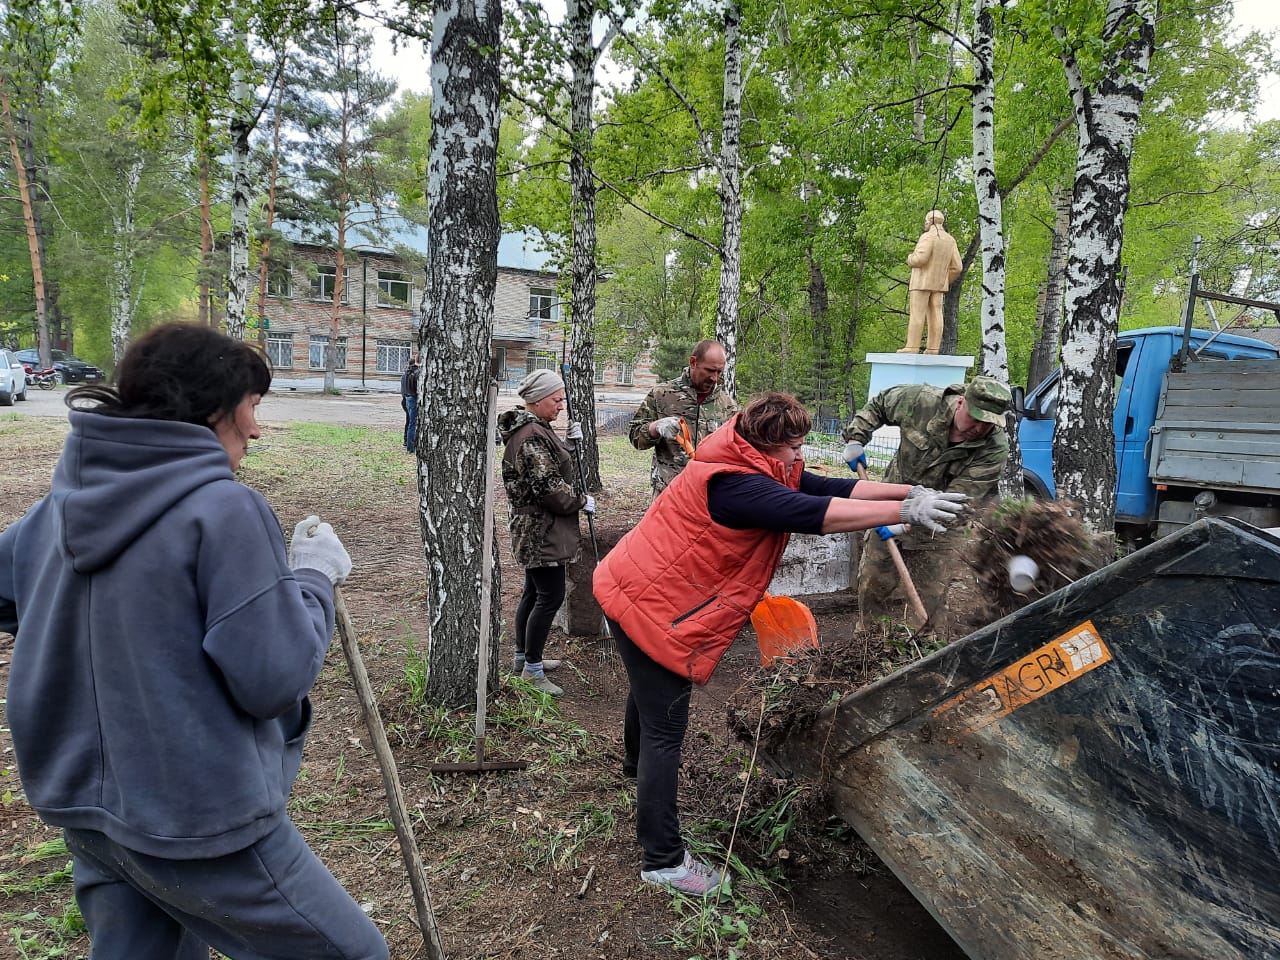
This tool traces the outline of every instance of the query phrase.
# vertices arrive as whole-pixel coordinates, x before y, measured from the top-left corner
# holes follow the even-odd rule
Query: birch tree
[[[431,133],[427,191],[429,201],[427,290],[422,305],[419,339],[423,382],[419,383],[418,492],[426,565],[426,591],[430,631],[426,699],[435,704],[458,708],[474,697],[480,642],[496,651],[498,618],[492,618],[489,637],[480,637],[485,478],[483,468],[487,446],[487,407],[499,233],[496,181],[499,122],[499,34],[502,14],[498,0],[435,0],[431,47]],[[489,684],[495,680],[497,656],[490,656]],[[492,587],[500,598],[500,582],[495,570]]]
[[[1078,139],[1063,323],[1062,370],[1053,454],[1058,495],[1080,502],[1084,521],[1100,531],[1114,527],[1116,466],[1112,422],[1115,401],[1113,385],[1121,289],[1119,283],[1124,221],[1130,190],[1130,162],[1155,42],[1155,0],[1107,0],[1101,35],[1101,53],[1095,63],[1086,58],[1096,41],[1083,36],[1071,37],[1062,23],[1053,26],[1074,108]]]
[[[737,0],[724,0],[723,17],[724,41],[724,69],[719,166],[720,181],[719,190],[722,212],[721,262],[717,311],[716,336],[725,351],[723,387],[730,397],[736,397],[736,373],[742,246],[742,222],[743,218],[740,145],[743,86],[742,69],[742,15]]]

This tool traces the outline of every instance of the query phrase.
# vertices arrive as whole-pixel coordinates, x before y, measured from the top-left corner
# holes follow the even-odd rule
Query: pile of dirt
[[[982,511],[973,524],[975,533],[960,556],[975,582],[973,602],[950,606],[956,616],[956,636],[963,636],[1002,618],[1104,566],[1115,557],[1115,541],[1111,536],[1094,533],[1083,524],[1079,507],[1069,501],[1018,500],[1007,499]],[[1018,554],[1032,559],[1039,570],[1033,587],[1026,594],[1016,592],[1011,585],[1007,566],[1010,559]]]

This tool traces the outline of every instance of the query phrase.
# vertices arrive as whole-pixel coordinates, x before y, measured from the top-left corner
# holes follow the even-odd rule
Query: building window
[[[375,369],[377,373],[392,374],[399,374],[404,372],[408,367],[411,354],[411,349],[409,341],[389,340],[378,340],[376,346],[376,364]]]
[[[617,361],[616,384],[629,386],[634,384],[634,365],[620,361]]]
[[[528,354],[527,371],[532,372],[538,370],[549,370],[553,372],[558,372],[558,364],[554,353],[548,351],[530,350]]]
[[[281,264],[269,263],[266,280],[266,295],[284,299],[292,297],[292,272],[289,264]]]
[[[505,382],[508,378],[507,355],[507,350],[504,346],[495,348],[497,373],[496,378],[501,382]]]
[[[309,343],[309,368],[315,370],[327,370],[326,357],[326,348],[329,342],[329,337],[322,335],[311,335]],[[345,370],[347,365],[347,337],[341,337],[336,340],[335,353],[335,370]]]
[[[545,320],[556,320],[559,316],[558,302],[555,289],[539,288],[530,288],[529,317]]]
[[[378,306],[407,309],[410,305],[412,294],[412,285],[407,275],[403,273],[379,270],[377,274],[378,292]]]
[[[310,294],[312,299],[333,302],[336,283],[336,265],[316,265],[316,273],[311,278]],[[342,303],[349,304],[349,270],[344,269],[344,279]]]
[[[596,360],[594,363],[594,369],[593,382],[596,384],[605,384],[605,379],[606,365],[604,361]]]
[[[280,333],[268,332],[266,343],[267,358],[274,369],[288,369],[293,367],[293,335],[289,333]]]

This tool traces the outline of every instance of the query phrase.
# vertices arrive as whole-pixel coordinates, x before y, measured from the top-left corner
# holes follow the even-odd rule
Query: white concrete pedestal
[[[888,388],[906,384],[926,384],[943,387],[965,382],[967,371],[974,365],[974,358],[968,356],[884,353],[868,353],[865,361],[871,365],[871,372],[868,399]]]

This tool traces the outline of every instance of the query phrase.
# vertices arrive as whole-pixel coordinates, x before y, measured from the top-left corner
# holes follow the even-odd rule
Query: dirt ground
[[[398,405],[394,397],[359,398],[376,409],[317,395],[264,409],[263,453],[248,457],[241,478],[264,493],[286,526],[312,511],[333,522],[353,557],[355,573],[343,589],[396,756],[430,883],[443,943],[450,958],[638,958],[753,957],[793,960],[959,960],[964,954],[860,840],[804,788],[749,769],[749,749],[730,732],[725,709],[759,664],[753,635],[744,630],[708,686],[694,692],[681,797],[683,826],[699,846],[731,850],[738,863],[733,892],[705,913],[641,884],[634,832],[634,786],[620,777],[621,716],[627,681],[620,664],[597,640],[554,633],[549,654],[567,661],[556,677],[567,693],[551,709],[509,681],[489,704],[489,756],[529,760],[527,771],[444,775],[430,771],[434,760],[472,760],[469,715],[443,718],[411,703],[412,639],[425,637],[420,546],[411,457],[398,448]],[[290,812],[314,848],[384,931],[396,960],[424,955],[379,772],[337,642],[312,695],[316,714]],[[34,882],[64,864],[37,851],[58,833],[41,824],[25,804],[6,731],[0,732],[6,794],[0,814],[0,888],[4,893],[0,957],[87,957],[87,937],[51,934],[70,899],[70,884]],[[18,410],[0,421],[0,529],[46,492],[65,426]],[[381,469],[327,468],[322,457],[301,477],[275,465],[271,450],[292,429],[280,416],[291,418],[381,424],[354,436],[363,460],[380,462]],[[598,500],[602,539],[615,539],[649,504],[643,474],[609,476]],[[810,598],[823,640],[849,635],[856,610],[852,594]],[[509,623],[520,588],[518,570],[507,561],[503,570],[501,614]],[[13,639],[0,633],[0,673],[5,684]]]

